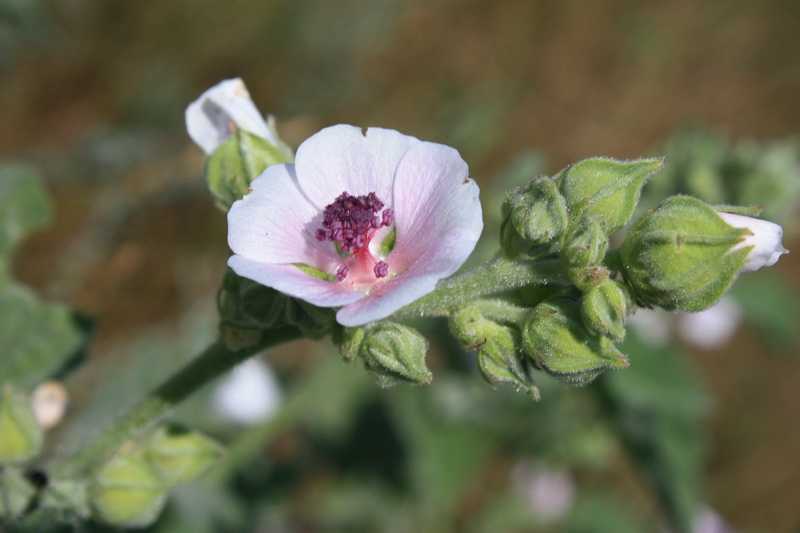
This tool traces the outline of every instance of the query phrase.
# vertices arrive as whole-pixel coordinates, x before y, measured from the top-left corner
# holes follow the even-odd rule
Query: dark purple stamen
[[[344,191],[335,201],[327,206],[323,213],[322,227],[316,230],[315,236],[318,241],[330,240],[338,244],[340,251],[350,255],[344,264],[339,267],[335,277],[340,281],[344,280],[348,272],[348,264],[355,255],[361,256],[365,254],[375,264],[373,270],[376,277],[386,277],[388,273],[388,265],[384,261],[376,262],[368,250],[368,244],[380,228],[391,225],[394,220],[394,213],[391,208],[387,208],[378,215],[384,205],[374,192],[356,197]]]
[[[374,273],[377,278],[380,278],[388,276],[388,264],[383,261],[379,261],[374,267]]]

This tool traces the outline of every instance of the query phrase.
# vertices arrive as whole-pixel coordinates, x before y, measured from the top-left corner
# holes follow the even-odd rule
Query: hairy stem
[[[511,259],[500,256],[477,268],[441,282],[435,291],[421,298],[396,312],[394,316],[398,318],[406,318],[440,316],[447,316],[454,310],[475,299],[498,294],[530,285],[570,285],[560,259],[537,261],[518,259]]]
[[[208,347],[186,366],[170,377],[147,396],[134,405],[108,428],[74,454],[67,457],[53,469],[53,476],[58,477],[68,477],[83,476],[95,467],[101,464],[127,441],[140,435],[158,422],[182,401],[215,378],[257,353],[295,339],[301,339],[302,335],[296,327],[286,327],[265,332],[263,340],[254,346],[235,351],[230,351],[220,339]]]

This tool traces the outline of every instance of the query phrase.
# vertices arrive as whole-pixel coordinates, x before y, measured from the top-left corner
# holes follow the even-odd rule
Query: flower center
[[[337,281],[344,281],[352,265],[361,274],[370,268],[376,278],[386,277],[388,273],[388,264],[384,261],[378,261],[369,250],[369,243],[381,227],[392,225],[394,218],[394,211],[390,208],[383,210],[379,217],[378,213],[383,209],[384,203],[373,193],[355,197],[344,191],[332,203],[327,205],[323,213],[322,227],[318,228],[315,235],[318,241],[333,241],[347,257],[344,263],[337,270],[336,275]]]

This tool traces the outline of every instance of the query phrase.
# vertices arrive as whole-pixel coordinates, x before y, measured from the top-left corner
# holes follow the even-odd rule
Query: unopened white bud
[[[764,266],[771,266],[775,264],[781,255],[789,252],[782,245],[783,228],[779,225],[768,221],[730,213],[718,212],[719,216],[729,225],[735,228],[750,230],[750,234],[745,235],[741,242],[730,250],[733,251],[747,247],[752,247],[745,264],[740,273],[754,272]]]

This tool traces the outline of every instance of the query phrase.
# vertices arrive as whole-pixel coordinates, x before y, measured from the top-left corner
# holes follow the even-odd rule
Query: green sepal
[[[223,456],[223,449],[217,442],[197,432],[175,424],[161,425],[140,444],[141,453],[164,484],[169,487],[197,478]]]
[[[353,328],[345,327],[335,329],[334,336],[334,342],[338,345],[342,358],[348,363],[352,363],[358,356],[360,352],[362,344],[366,336],[366,329],[363,327],[355,327]]]
[[[564,297],[543,302],[530,311],[522,330],[522,345],[525,352],[532,358],[534,363],[558,379],[569,383],[586,384],[607,368],[623,368],[628,366],[628,360],[614,345],[608,337],[595,335],[584,326],[580,314],[580,304]]]
[[[425,358],[427,350],[427,342],[416,330],[403,325],[391,322],[380,322],[366,332],[365,337],[361,344],[359,356],[363,359],[366,368],[378,381],[381,386],[386,387],[403,382],[422,384],[429,384],[432,379],[432,375],[425,363]]]
[[[752,217],[758,217],[764,209],[764,206],[759,205],[751,206],[740,206],[725,204],[710,204],[710,207],[716,211]]]
[[[639,302],[647,306],[659,306],[668,310],[700,311],[713,305],[732,285],[745,263],[749,251],[747,247],[731,251],[740,241],[747,230],[733,228],[722,219],[711,206],[695,198],[684,196],[676,196],[668,199],[656,209],[646,214],[631,227],[620,250],[624,276],[634,291]]]
[[[227,213],[232,203],[241,198],[248,193],[250,183],[271,165],[291,162],[286,153],[266,140],[243,130],[237,130],[234,134],[219,146],[214,153],[207,158],[205,172],[207,184],[218,208]]]
[[[20,516],[27,508],[36,491],[34,487],[17,468],[0,468],[0,518],[4,521],[11,520]]]
[[[633,294],[631,290],[626,284],[609,279],[605,280],[582,295],[581,302],[581,315],[584,324],[589,330],[608,337],[618,342],[623,340],[625,336],[625,321],[634,309]]]
[[[93,514],[99,520],[111,525],[127,527],[144,527],[154,522],[160,513],[165,503],[167,487],[140,452],[118,452],[92,476],[89,488],[89,496]]]
[[[286,305],[286,297],[281,293],[269,287],[263,286],[252,280],[239,276],[229,269],[226,273],[220,290],[217,297],[217,305],[220,318],[220,327],[223,339],[229,350],[236,351],[258,344],[261,340],[263,331],[272,327],[284,316]]]
[[[626,224],[633,214],[638,202],[641,189],[648,179],[664,167],[666,161],[662,158],[623,161],[607,158],[590,158],[568,166],[555,177],[559,190],[564,197],[573,220],[596,218],[607,234]]]
[[[37,455],[41,447],[43,436],[43,432],[36,419],[30,403],[24,395],[16,392],[10,384],[5,384],[0,395],[0,465],[20,464]]]

